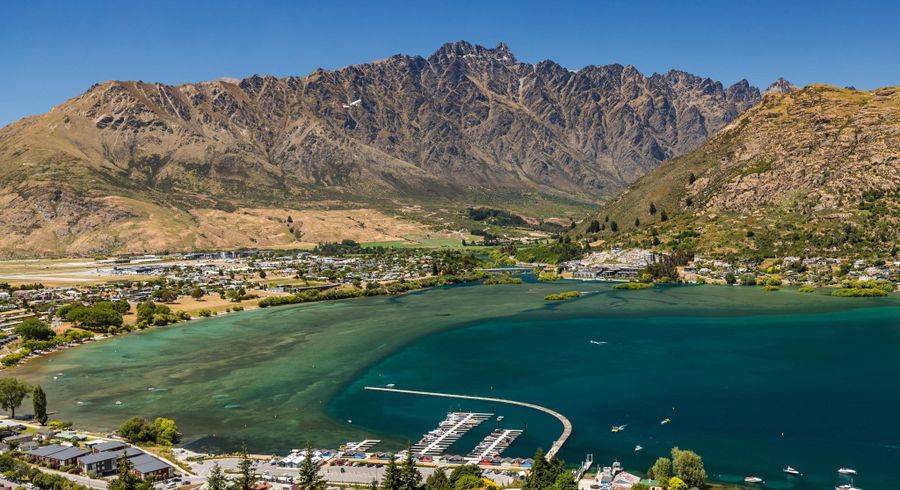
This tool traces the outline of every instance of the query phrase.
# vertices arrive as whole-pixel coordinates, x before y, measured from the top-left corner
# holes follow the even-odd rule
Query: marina
[[[440,423],[437,428],[427,433],[411,448],[414,455],[419,456],[438,456],[442,454],[460,438],[473,428],[492,417],[493,414],[486,413],[452,412],[447,414],[447,418]]]
[[[364,389],[371,391],[380,391],[407,394],[430,396],[502,403],[520,406],[544,412],[551,415],[559,420],[563,426],[563,431],[559,437],[553,442],[550,449],[546,452],[545,456],[547,460],[552,459],[562,447],[571,435],[572,431],[572,425],[568,418],[553,410],[539,405],[507,399],[476,396],[432,392],[379,387],[373,386],[365,386]]]
[[[500,454],[514,442],[523,432],[523,430],[511,429],[496,429],[484,439],[467,455],[466,460],[470,462],[478,463],[484,461],[492,461],[499,458]]]

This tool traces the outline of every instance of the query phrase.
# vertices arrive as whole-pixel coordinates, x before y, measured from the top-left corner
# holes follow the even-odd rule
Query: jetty
[[[382,387],[366,386],[364,390],[399,393],[404,394],[439,397],[491,402],[520,406],[540,411],[548,414],[559,420],[563,426],[563,430],[561,434],[552,444],[550,449],[546,452],[545,456],[548,460],[555,456],[570,436],[572,432],[572,425],[568,418],[558,412],[546,407],[526,402],[498,398],[431,392]]]
[[[437,456],[443,454],[449,447],[470,430],[489,418],[494,414],[484,413],[452,412],[441,422],[438,427],[424,435],[422,439],[412,446],[412,452],[418,456]]]
[[[490,434],[467,455],[467,462],[474,463],[479,463],[485,460],[491,460],[498,456],[514,442],[516,438],[524,432],[522,430],[514,429],[496,429]]]
[[[381,442],[381,440],[368,439],[361,441],[355,441],[347,442],[342,448],[342,453],[362,452],[366,452],[374,446]]]

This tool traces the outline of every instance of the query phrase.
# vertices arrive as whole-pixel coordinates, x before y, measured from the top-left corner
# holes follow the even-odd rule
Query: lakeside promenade
[[[559,420],[563,426],[563,431],[559,437],[553,442],[550,449],[546,452],[545,456],[548,460],[554,457],[566,441],[571,435],[573,427],[569,419],[560,413],[546,407],[526,402],[499,398],[475,396],[422,391],[400,389],[384,387],[366,386],[365,390],[417,395],[461,399],[501,403],[520,406],[540,411],[548,414]]]

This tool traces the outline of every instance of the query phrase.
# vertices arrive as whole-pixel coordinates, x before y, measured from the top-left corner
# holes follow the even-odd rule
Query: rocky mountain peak
[[[442,63],[451,62],[461,58],[465,59],[472,58],[488,59],[493,60],[511,63],[517,63],[516,59],[506,43],[501,42],[493,49],[463,41],[446,43],[436,50],[428,59],[431,63]]]
[[[792,92],[797,90],[799,88],[793,84],[785,79],[780,77],[771,84],[768,87],[764,92],[764,95],[773,94],[783,94]]]

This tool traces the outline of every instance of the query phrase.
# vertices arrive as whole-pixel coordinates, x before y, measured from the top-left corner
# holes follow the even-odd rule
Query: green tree
[[[204,291],[199,287],[194,287],[191,291],[191,297],[198,300],[202,298],[204,295]]]
[[[640,222],[639,218],[635,218],[634,225],[635,227],[639,227],[640,226]]]
[[[694,173],[690,173],[688,180],[689,184],[693,184],[696,180],[696,177]]]
[[[176,301],[178,297],[177,291],[167,288],[161,288],[157,290],[152,294],[153,298],[166,303],[171,303]]]
[[[575,481],[574,476],[571,471],[561,471],[558,475],[554,483],[551,488],[553,490],[578,490],[578,483]]]
[[[703,488],[706,482],[707,476],[701,457],[695,452],[674,447],[671,452],[672,456],[672,465],[673,473],[685,483],[689,487],[694,487]]]
[[[426,490],[450,490],[452,487],[450,482],[444,470],[439,468],[426,479],[425,484]]]
[[[30,385],[16,378],[0,378],[0,406],[4,410],[10,411],[10,418],[15,418],[15,411],[22,403],[24,399],[29,393],[31,389]]]
[[[396,458],[392,455],[390,460],[385,470],[384,478],[382,482],[382,488],[389,490],[400,490],[402,485],[401,472],[396,462]]]
[[[671,462],[668,458],[660,457],[648,471],[648,477],[658,481],[663,485],[668,482],[671,475]]]
[[[153,435],[153,439],[157,444],[169,446],[173,445],[177,442],[180,435],[175,423],[172,419],[157,417],[150,428]]]
[[[663,222],[668,220],[668,216],[665,210],[662,210],[660,214],[660,220],[663,221]],[[687,205],[690,206],[690,204]]]
[[[484,487],[484,481],[480,478],[470,474],[466,474],[459,478],[454,485],[454,490],[472,490],[479,489]]]
[[[327,485],[323,478],[319,474],[318,467],[313,461],[313,453],[311,445],[308,441],[305,447],[303,461],[298,471],[298,476],[297,483],[299,488],[305,490],[321,490],[325,489]]]
[[[476,465],[462,465],[454,468],[449,477],[449,481],[451,485],[455,487],[456,482],[463,477],[467,475],[472,475],[480,479],[482,474],[482,469]]]
[[[218,463],[215,463],[207,479],[207,490],[228,490],[228,483],[224,473]]]
[[[600,231],[600,222],[597,220],[592,220],[589,225],[587,229],[588,234],[589,233],[595,233],[599,231]]]
[[[684,481],[677,477],[671,477],[668,481],[666,485],[667,490],[688,490],[688,485]]]
[[[651,201],[649,208],[649,213],[650,215],[654,215],[657,211],[657,208],[656,208],[654,203],[652,202]]]
[[[610,230],[613,232],[617,232],[618,230],[618,225],[616,221],[612,221],[610,224]]]
[[[525,490],[543,490],[554,487],[557,483],[561,475],[568,472],[564,467],[563,462],[555,457],[549,460],[545,459],[545,454],[543,450],[539,448],[536,452],[533,458],[534,462],[531,473],[526,477],[522,488]]]
[[[412,457],[411,447],[408,445],[405,459],[400,470],[401,489],[406,490],[415,490],[421,487],[422,479],[421,475],[416,467],[415,462]]]
[[[734,273],[730,271],[729,271],[725,274],[724,278],[726,283],[730,285],[731,285],[735,284],[737,279]]]
[[[149,490],[152,486],[152,482],[148,481],[141,481],[135,473],[133,463],[124,454],[118,459],[117,466],[117,478],[108,484],[108,490]]]
[[[48,419],[47,410],[47,402],[46,395],[41,386],[39,385],[34,388],[32,395],[34,417],[41,425],[45,425]]]
[[[252,468],[253,463],[249,458],[245,447],[241,452],[240,459],[238,464],[239,476],[232,490],[251,490],[255,482],[253,477]]]
[[[25,340],[36,340],[41,341],[48,340],[54,337],[55,335],[54,331],[44,322],[36,318],[28,318],[15,327],[14,331]]]

